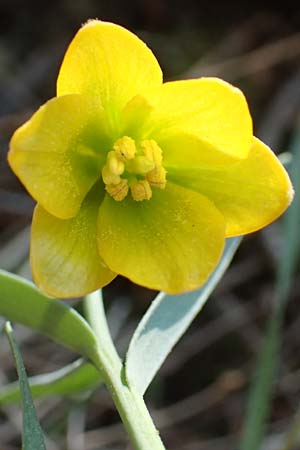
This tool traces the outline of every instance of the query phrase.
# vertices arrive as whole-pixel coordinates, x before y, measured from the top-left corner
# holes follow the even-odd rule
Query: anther
[[[131,138],[127,136],[123,136],[122,138],[118,139],[115,143],[113,147],[113,149],[118,157],[119,158],[123,161],[127,161],[133,159],[136,153],[136,148],[135,141]]]
[[[121,178],[119,175],[116,175],[112,173],[107,165],[105,165],[102,170],[102,178],[105,184],[117,184],[120,182]]]
[[[137,181],[130,186],[132,198],[136,201],[150,200],[152,196],[152,191],[150,185],[148,181],[144,179],[145,180],[141,180]]]
[[[163,166],[157,166],[151,171],[146,174],[146,178],[152,187],[156,187],[162,189],[164,189],[166,185],[166,171]]]
[[[123,161],[119,159],[115,152],[114,151],[110,151],[107,156],[107,165],[111,173],[116,175],[120,175],[124,172],[125,168],[125,165]]]
[[[115,142],[112,150],[108,152],[107,156],[106,163],[102,169],[102,176],[107,193],[117,201],[121,201],[127,196],[130,189],[133,200],[138,201],[149,200],[152,196],[152,187],[164,189],[166,185],[166,171],[162,164],[162,151],[155,141],[151,139],[142,141],[137,148],[134,140],[128,136],[124,136]]]
[[[156,166],[157,165],[161,165],[162,163],[162,151],[161,149],[155,141],[151,139],[152,140],[145,140],[141,142],[141,147],[143,150],[144,154],[149,160],[154,162]]]
[[[127,196],[129,188],[127,179],[121,179],[119,183],[117,184],[107,184],[105,188],[109,195],[113,197],[115,201],[121,201]]]

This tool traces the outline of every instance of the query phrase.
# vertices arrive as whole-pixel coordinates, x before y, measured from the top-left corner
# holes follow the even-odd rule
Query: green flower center
[[[152,188],[164,189],[166,185],[166,171],[162,164],[162,151],[154,140],[142,140],[137,147],[135,140],[127,136],[124,136],[117,140],[113,146],[113,150],[108,152],[106,162],[102,170],[102,176],[105,186],[106,191],[117,201],[121,201],[127,196],[130,190],[132,198],[136,201],[150,200],[152,196]]]

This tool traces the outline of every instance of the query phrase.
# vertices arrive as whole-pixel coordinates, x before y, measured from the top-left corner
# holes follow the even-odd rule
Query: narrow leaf
[[[265,424],[269,414],[271,398],[273,391],[273,385],[275,376],[278,366],[277,354],[280,344],[279,321],[273,318],[270,322],[267,331],[262,347],[260,351],[257,363],[257,369],[254,383],[250,389],[245,423],[240,449],[243,450],[259,450],[264,434]]]
[[[45,296],[31,283],[16,275],[0,270],[0,314],[9,320],[26,326],[38,331],[81,355],[91,359],[97,359],[97,343],[96,338],[92,330],[86,321],[72,308],[58,300],[49,298]]]
[[[167,295],[163,293],[159,294],[153,302],[139,324],[133,336],[127,353],[125,371],[128,384],[143,395],[157,372],[168,355],[174,346],[187,329],[195,317],[199,312],[207,300],[228,267],[237,248],[242,239],[238,237],[227,240],[226,245],[221,261],[213,273],[203,287],[196,291],[180,295]]]
[[[72,363],[60,369],[53,372],[28,378],[28,380],[33,398],[40,398],[46,396],[68,396],[73,395],[96,388],[101,382],[100,374],[99,373],[92,364],[86,362],[82,359],[78,359]],[[0,388],[0,405],[7,405],[17,402],[20,398],[20,392],[19,385],[16,381]]]
[[[21,395],[23,415],[23,423],[22,450],[46,450],[44,441],[43,432],[40,426],[32,399],[30,389],[27,378],[26,372],[19,349],[14,336],[13,331],[9,322],[6,322],[5,329],[15,361],[19,380]]]
[[[275,291],[275,303],[273,313],[268,324],[265,338],[258,357],[256,374],[249,392],[249,397],[244,428],[239,448],[242,450],[259,450],[262,441],[267,421],[269,416],[274,388],[274,384],[278,368],[281,339],[281,327],[293,275],[299,254],[300,246],[300,236],[299,232],[300,224],[300,207],[299,194],[300,172],[300,134],[296,133],[292,145],[293,158],[290,173],[293,184],[295,188],[295,197],[293,203],[287,212],[284,218],[284,231],[285,241],[278,269]]]

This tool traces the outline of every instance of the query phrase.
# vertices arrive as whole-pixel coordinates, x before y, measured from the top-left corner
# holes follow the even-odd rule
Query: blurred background
[[[230,1],[218,3],[198,0],[133,0],[124,2],[120,0],[54,0],[50,1],[0,0],[0,268],[30,277],[28,262],[29,227],[34,204],[5,163],[10,136],[41,104],[55,95],[55,83],[61,61],[68,44],[80,25],[91,17],[118,23],[137,33],[153,50],[163,69],[165,80],[199,77],[205,75],[221,77],[241,88],[246,94],[254,120],[256,134],[272,147],[276,153],[293,152],[295,157],[289,167],[296,170],[300,105],[300,9],[295,2],[246,2]],[[257,370],[257,358],[266,336],[268,325],[280,309],[279,330],[280,344],[275,348],[273,357],[278,356],[273,400],[262,446],[263,450],[295,450],[300,448],[298,427],[300,391],[300,334],[299,279],[297,268],[299,223],[298,197],[289,217],[244,239],[231,267],[202,312],[165,363],[146,395],[146,400],[168,450],[237,450],[245,426],[248,408],[249,388]],[[130,448],[110,398],[102,387],[92,393],[70,398],[55,397],[36,400],[48,450],[118,450]],[[132,333],[155,293],[138,287],[119,277],[104,292],[110,326],[121,353],[125,351]],[[16,335],[30,376],[54,371],[73,361],[77,356],[25,328],[16,326]],[[0,406],[0,450],[15,450],[20,448],[21,412],[18,406]],[[17,379],[8,345],[2,336],[0,348],[0,386]],[[261,373],[267,373],[269,365],[260,364]],[[296,189],[300,185],[296,174]],[[273,383],[270,377],[265,384]]]

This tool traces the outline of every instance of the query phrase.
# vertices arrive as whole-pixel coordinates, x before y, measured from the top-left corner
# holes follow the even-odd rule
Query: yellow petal
[[[59,219],[49,214],[39,204],[35,209],[32,226],[31,243],[31,264],[34,280],[43,292],[51,296],[64,298],[81,296],[100,288],[109,283],[116,275],[107,268],[100,257],[97,250],[96,231],[97,216],[101,197],[101,193],[94,188],[83,203],[79,212],[74,218],[66,220]]]
[[[152,109],[153,109],[149,102],[145,98],[140,95],[137,95],[130,100],[125,106],[122,111],[121,118],[121,135],[126,136],[130,136],[137,141],[141,140],[145,133],[144,126],[149,116]]]
[[[236,158],[245,158],[249,151],[252,140],[252,121],[245,98],[241,91],[222,80],[215,78],[199,78],[201,79],[177,81],[166,83],[161,87],[148,93],[148,100],[154,108],[150,117],[148,127],[148,132],[157,142],[163,148],[164,141],[169,139],[175,133],[184,132],[199,138],[209,146]]]
[[[57,95],[76,93],[93,95],[99,100],[110,115],[112,123],[118,122],[116,116],[130,99],[146,89],[160,85],[162,81],[161,70],[157,61],[151,51],[137,36],[120,26],[106,22],[92,20],[82,27],[76,35],[68,48],[61,67],[57,83]]]
[[[225,165],[229,165],[237,162],[239,159],[221,151],[213,145],[194,135],[182,132],[174,132],[163,139],[160,139],[160,145],[163,151],[163,163],[166,168],[171,167],[188,169],[189,168],[201,167],[206,166],[216,168],[224,168]]]
[[[91,100],[79,95],[70,95],[50,100],[35,113],[32,118],[17,130],[12,137],[8,159],[13,170],[32,196],[36,200],[50,213],[61,218],[69,218],[75,215],[79,209],[83,199],[94,183],[101,175],[101,167],[104,162],[109,141],[105,134],[103,122],[101,122],[101,111]]]
[[[226,237],[241,235],[255,231],[269,224],[282,214],[291,202],[293,195],[293,190],[287,173],[272,151],[258,139],[254,138],[253,145],[247,159],[238,162],[222,170],[204,169],[199,168],[186,170],[174,169],[168,169],[168,177],[182,185],[200,192],[212,201],[224,216],[226,224]]]
[[[137,202],[128,197],[122,202],[118,203],[108,196],[104,200],[99,210],[98,227],[98,240],[99,252],[105,262],[114,272],[119,273],[136,283],[152,289],[162,290],[171,293],[178,293],[198,288],[207,278],[217,264],[222,252],[224,241],[224,219],[212,203],[202,195],[171,183],[167,183],[165,190],[153,190],[153,197],[147,202]]]

